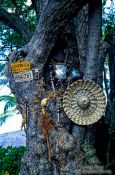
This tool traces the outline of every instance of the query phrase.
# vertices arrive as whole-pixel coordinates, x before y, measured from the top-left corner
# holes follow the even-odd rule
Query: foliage
[[[91,165],[95,165],[96,163],[96,159],[95,155],[96,153],[94,149],[89,143],[89,139],[87,138],[82,146],[83,149],[85,153],[87,158],[87,162]]]
[[[109,10],[108,8],[107,10],[105,6],[107,1],[104,1],[103,4],[103,35],[105,39],[107,35],[115,35],[115,19],[114,21],[115,17],[115,5],[113,0],[111,2],[110,8],[109,6]]]
[[[2,125],[5,121],[7,118],[8,117],[13,115],[15,111],[16,112],[18,111],[12,107],[15,107],[16,105],[16,100],[14,96],[13,97],[11,93],[10,95],[6,95],[0,96],[0,102],[5,102],[4,111],[4,113],[2,114],[0,114],[0,125]],[[4,67],[5,67],[5,63],[2,63],[1,61],[0,66],[0,87],[1,85],[0,90],[5,86],[7,85],[8,87],[8,81],[5,76]]]
[[[6,47],[7,51],[9,47],[9,51],[10,50],[14,49],[11,47],[15,46],[20,47],[22,44],[23,43],[19,34],[17,34],[14,30],[9,28],[10,27],[4,26],[1,22],[0,32],[2,32],[2,38],[1,36],[2,45],[4,45],[0,48],[4,50]]]
[[[0,74],[2,77],[4,68],[5,65],[4,64],[0,64]]]
[[[25,147],[23,146],[17,147],[19,148],[15,147],[9,146],[6,148],[4,148],[0,147],[0,175],[18,175],[21,164],[21,159],[25,151]]]
[[[4,0],[2,4],[2,6],[5,10],[14,15],[14,16],[19,18],[22,19],[22,20],[32,33],[35,31],[36,22],[36,18],[35,13],[33,9],[32,5],[27,3],[27,0],[15,0],[17,1],[9,0]],[[12,49],[14,49],[15,46],[17,50],[19,48],[22,46],[23,46],[23,41],[18,33],[17,33],[12,29],[5,25],[1,22],[0,23],[0,38],[2,45],[1,49],[4,51],[7,49],[8,50],[12,51]]]
[[[0,102],[5,102],[4,111],[1,115],[0,113],[0,126],[4,123],[9,116],[11,116],[17,112],[17,110],[13,108],[16,107],[16,100],[14,96],[13,97],[11,93],[10,95],[6,95],[0,96]],[[5,66],[5,62],[1,61],[0,66],[0,91],[4,86],[8,85],[6,86],[9,86],[8,81],[5,76],[5,70],[4,72],[5,68],[4,70]]]
[[[5,101],[4,112],[3,114],[0,114],[0,125],[1,125],[5,122],[8,117],[13,115],[13,113],[14,115],[16,111],[17,112],[16,108],[12,108],[16,106],[16,100],[14,96],[8,95],[3,95],[5,96],[0,96],[0,102],[1,102]]]
[[[11,110],[10,110],[5,113],[0,114],[0,127],[4,122],[5,124],[6,119],[9,117],[14,115],[15,114],[16,115],[17,110],[15,109]]]
[[[5,63],[0,63],[0,86],[3,85],[3,86],[7,84],[8,82],[8,81],[4,75],[6,73],[4,71]]]

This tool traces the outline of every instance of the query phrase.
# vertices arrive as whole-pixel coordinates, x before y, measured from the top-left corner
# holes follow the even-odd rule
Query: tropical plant
[[[4,85],[2,86],[7,85],[8,81],[4,75],[5,74],[4,71],[5,63],[1,63],[0,61],[0,87],[2,85]]]
[[[0,96],[0,100],[1,104],[3,102],[5,102],[4,108],[4,112],[1,114],[0,115],[0,125],[1,125],[5,122],[7,118],[15,114],[16,114],[17,110],[13,108],[16,107],[16,101],[14,96],[11,95],[13,94],[8,94],[10,95],[6,95]],[[5,67],[5,63],[0,63],[0,89],[1,91],[4,87],[5,86],[9,87],[9,85],[8,81],[5,76],[4,67]],[[2,60],[1,62],[3,62]]]
[[[5,102],[4,111],[1,115],[0,113],[0,125],[1,125],[5,122],[7,118],[17,113],[16,106],[16,100],[14,96],[10,95],[3,95],[5,96],[0,96],[0,102]]]
[[[6,148],[0,147],[0,175],[18,175],[21,164],[21,160],[23,155],[25,151],[25,147],[24,146],[16,147],[9,146]]]

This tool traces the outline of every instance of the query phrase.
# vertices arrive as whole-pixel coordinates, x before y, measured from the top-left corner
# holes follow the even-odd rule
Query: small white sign
[[[33,80],[33,72],[31,71],[25,71],[27,72],[14,73],[14,77],[16,83],[17,82],[29,81]]]

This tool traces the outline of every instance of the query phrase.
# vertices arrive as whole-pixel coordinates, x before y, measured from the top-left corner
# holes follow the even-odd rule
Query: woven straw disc
[[[88,80],[79,80],[71,84],[64,94],[63,99],[63,107],[66,114],[74,123],[81,125],[89,125],[94,123],[98,121],[104,114],[105,109],[106,105],[106,99],[105,95],[99,85],[92,81]]]

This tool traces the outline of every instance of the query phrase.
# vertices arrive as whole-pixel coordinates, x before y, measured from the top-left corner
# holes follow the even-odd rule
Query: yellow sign
[[[28,61],[18,61],[20,62],[15,62],[11,64],[11,68],[12,72],[21,72],[25,71],[30,70],[30,62]]]

